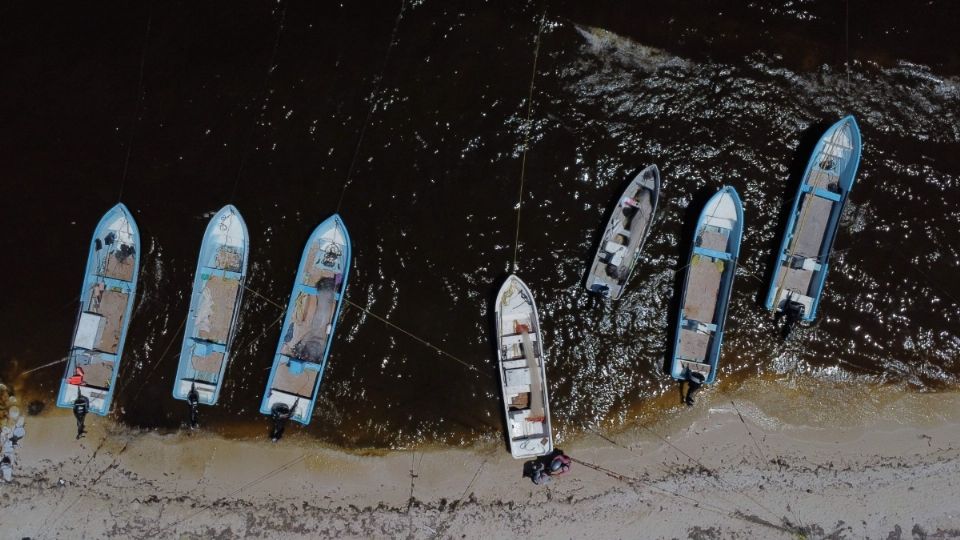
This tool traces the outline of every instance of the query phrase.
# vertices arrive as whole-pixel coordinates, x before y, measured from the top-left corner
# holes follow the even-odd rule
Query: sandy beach
[[[48,410],[27,419],[27,434],[17,453],[14,482],[0,485],[3,538],[398,538],[496,538],[522,536],[537,538],[694,538],[960,538],[960,392],[918,393],[881,385],[851,393],[850,385],[796,379],[775,391],[770,382],[752,381],[706,391],[694,408],[672,407],[652,425],[636,421],[628,428],[590,430],[559,445],[576,461],[570,474],[540,487],[521,477],[521,462],[512,460],[499,438],[464,448],[421,448],[391,451],[349,451],[321,446],[292,430],[278,445],[263,439],[233,441],[199,431],[161,435],[154,432],[134,432],[99,418],[88,418],[89,435],[75,442],[74,421],[68,410]]]

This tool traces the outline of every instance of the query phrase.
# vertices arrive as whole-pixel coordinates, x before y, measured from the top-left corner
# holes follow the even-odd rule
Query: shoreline
[[[21,444],[13,483],[0,485],[3,522],[20,537],[313,538],[318,536],[447,538],[505,536],[578,537],[591,530],[603,537],[725,538],[741,534],[750,537],[886,537],[900,533],[960,536],[960,511],[955,503],[960,481],[960,391],[925,393],[880,388],[859,390],[864,406],[845,416],[837,407],[852,390],[842,383],[796,384],[763,390],[770,383],[759,380],[702,394],[696,407],[665,411],[660,419],[602,433],[585,432],[557,445],[575,460],[573,472],[543,487],[521,478],[522,461],[512,459],[499,437],[462,448],[425,446],[407,450],[345,450],[319,444],[307,437],[292,436],[275,445],[264,439],[230,440],[201,431],[164,435],[127,429],[110,422],[88,418],[89,435],[77,442],[71,412],[58,409],[27,418],[27,435]]]

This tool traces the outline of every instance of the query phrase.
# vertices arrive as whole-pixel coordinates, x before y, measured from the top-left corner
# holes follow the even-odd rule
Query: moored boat
[[[544,455],[553,451],[553,446],[544,355],[543,337],[535,303],[529,288],[516,275],[510,275],[499,290],[495,306],[495,317],[499,371],[509,444],[514,459],[523,459]]]
[[[230,356],[232,342],[235,335],[247,270],[249,253],[249,236],[245,223],[235,206],[227,205],[218,211],[208,223],[202,242],[195,275],[173,394],[176,399],[187,400],[192,390],[198,403],[212,405],[217,402]]]
[[[674,379],[683,380],[696,376],[702,382],[708,384],[715,381],[723,334],[742,237],[743,215],[742,204],[734,187],[725,186],[708,200],[698,219],[683,288],[672,356],[671,375]]]
[[[660,175],[656,165],[651,165],[635,176],[618,200],[602,236],[585,283],[587,290],[614,299],[620,298],[639,260],[641,251],[650,231],[659,198],[660,186]]]
[[[119,202],[103,216],[97,226],[90,246],[80,298],[80,305],[64,376],[58,393],[57,406],[71,409],[82,397],[87,411],[103,416],[109,412],[135,297],[139,264],[140,240],[137,226],[129,210]]]
[[[854,182],[861,154],[861,140],[859,128],[853,116],[847,116],[829,128],[820,139],[814,149],[793,202],[789,217],[779,249],[765,303],[767,310],[790,314],[791,318],[808,323],[815,319],[829,267],[829,258],[837,232],[842,211]]]
[[[351,260],[351,243],[347,230],[339,215],[335,214],[319,225],[312,233],[304,249],[285,317],[267,386],[260,407],[260,412],[277,418],[290,419],[305,425],[310,422],[343,301]]]

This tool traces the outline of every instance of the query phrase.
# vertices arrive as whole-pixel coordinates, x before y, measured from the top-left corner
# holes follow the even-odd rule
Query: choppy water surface
[[[118,383],[117,417],[135,427],[174,427],[185,419],[186,406],[170,397],[195,260],[206,221],[226,201],[237,205],[251,229],[251,288],[281,305],[287,300],[302,246],[313,227],[335,211],[348,170],[353,172],[340,209],[355,244],[347,298],[442,348],[468,366],[441,355],[353,307],[345,308],[309,433],[323,441],[354,446],[397,446],[501,436],[502,423],[490,321],[491,298],[511,265],[533,46],[543,8],[541,4],[481,6],[424,1],[385,7],[233,6],[97,6],[99,13],[34,14],[32,5],[8,6],[0,23],[0,67],[13,78],[1,103],[0,148],[7,270],[0,334],[6,346],[4,380],[63,356],[70,338],[88,241],[97,218],[117,200],[129,150],[123,201],[134,211],[144,242],[140,291]],[[715,18],[690,1],[651,10],[550,6],[540,48],[520,231],[519,272],[536,294],[547,338],[552,413],[559,434],[600,422],[619,426],[639,411],[664,406],[674,387],[663,372],[679,276],[695,218],[705,199],[723,184],[733,184],[744,199],[747,227],[724,347],[721,380],[806,373],[826,379],[890,383],[916,390],[937,389],[960,381],[959,287],[960,164],[960,66],[940,34],[932,47],[917,34],[958,15],[956,5],[937,1],[902,16],[881,6],[851,19],[850,70],[846,72],[843,13],[826,1],[796,1],[779,10],[747,3]],[[759,301],[786,208],[814,142],[828,125],[848,112],[859,118],[864,142],[862,165],[841,228],[818,324],[782,344]],[[658,216],[643,259],[623,300],[607,304],[588,297],[581,286],[608,208],[634,171],[658,163],[665,181]],[[256,413],[279,334],[280,309],[248,292],[221,404],[202,410],[206,427],[230,434],[266,434],[266,419]],[[57,365],[18,379],[20,392],[52,403],[63,368]]]

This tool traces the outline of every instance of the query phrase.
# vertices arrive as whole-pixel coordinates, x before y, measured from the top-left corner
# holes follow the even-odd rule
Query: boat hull
[[[283,403],[290,408],[292,420],[305,425],[310,423],[341,309],[347,284],[351,260],[351,244],[349,234],[339,215],[335,214],[319,225],[311,235],[304,250],[285,316],[280,338],[260,410],[262,414],[270,415],[274,406]]]
[[[787,301],[803,306],[800,322],[811,323],[816,317],[829,268],[829,259],[837,233],[842,212],[854,183],[861,152],[861,138],[857,122],[851,115],[831,126],[817,143],[808,163],[802,180],[792,204],[791,211],[776,256],[775,264],[765,301],[765,307],[771,311],[783,311]]]
[[[671,377],[680,380],[686,379],[691,371],[699,372],[707,384],[715,382],[730,297],[732,292],[743,229],[743,209],[735,188],[725,186],[707,202],[698,220],[684,279],[671,363]]]
[[[495,320],[497,340],[498,363],[508,439],[512,456],[516,459],[527,459],[547,454],[553,451],[553,445],[545,364],[543,336],[535,303],[529,288],[518,277],[511,275],[505,281],[498,293],[495,306]]]
[[[196,389],[199,403],[209,405],[217,403],[231,352],[231,347],[235,334],[246,279],[249,254],[249,236],[246,225],[237,209],[230,204],[217,212],[206,226],[195,275],[173,394],[174,399],[187,400],[190,389]]]
[[[634,271],[651,228],[658,202],[660,189],[660,174],[656,165],[651,165],[635,176],[618,200],[605,229],[585,281],[586,290],[615,300],[621,297]]]
[[[110,411],[123,350],[136,293],[139,266],[140,240],[138,228],[128,209],[122,203],[116,205],[103,216],[97,226],[90,246],[80,298],[80,303],[64,377],[61,382],[57,400],[57,407],[72,408],[75,401],[81,394],[89,400],[88,412],[104,416]]]

